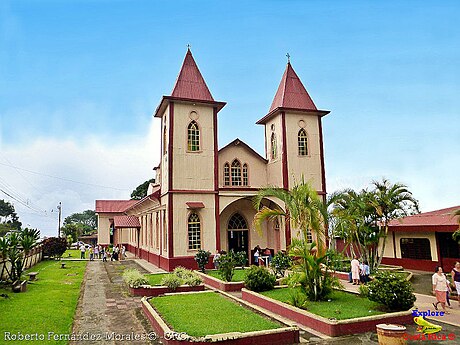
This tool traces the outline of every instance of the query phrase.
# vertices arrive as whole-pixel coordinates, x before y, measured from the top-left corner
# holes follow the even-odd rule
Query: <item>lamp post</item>
[[[58,213],[58,236],[57,236],[59,239],[60,235],[61,220],[62,204],[60,201],[58,207],[57,205]]]

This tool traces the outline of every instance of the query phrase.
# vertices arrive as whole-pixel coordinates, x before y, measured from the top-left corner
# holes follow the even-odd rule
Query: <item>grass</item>
[[[232,282],[243,282],[246,276],[246,270],[244,269],[235,269],[234,272],[234,274],[232,278]],[[218,279],[223,280],[218,270],[211,270],[210,271],[206,271],[206,274]]]
[[[239,305],[217,293],[213,292],[206,293],[186,294],[171,295],[152,298],[150,302],[161,315],[168,325],[176,332],[184,332],[191,336],[198,337],[208,335],[232,332],[246,332],[262,330],[275,329],[283,326],[259,315]]]
[[[161,283],[162,279],[169,273],[161,273],[157,274],[150,274],[146,275],[150,285],[153,286],[158,286],[162,285]]]
[[[358,295],[342,291],[334,290],[328,301],[316,302],[307,301],[306,310],[312,313],[328,318],[333,318],[340,320],[383,314],[381,310],[382,306]],[[260,293],[266,296],[285,303],[289,303],[292,292],[289,288],[280,288]],[[300,288],[297,288],[300,292]]]
[[[81,254],[80,250],[76,249],[68,249],[62,256],[63,259],[69,258],[76,259],[80,259],[81,256],[80,252]],[[89,259],[89,253],[86,252],[85,255],[86,258]]]
[[[67,269],[60,269],[60,261],[42,261],[27,271],[38,271],[37,281],[28,283],[26,293],[13,293],[10,288],[0,287],[0,294],[7,294],[9,298],[0,297],[0,329],[1,339],[5,339],[5,332],[27,334],[44,334],[46,340],[41,343],[54,344],[67,344],[67,341],[58,341],[48,340],[48,331],[57,334],[71,334],[73,321],[86,265],[86,262],[75,262],[67,263]],[[25,341],[19,341],[26,344],[37,343],[41,341]]]

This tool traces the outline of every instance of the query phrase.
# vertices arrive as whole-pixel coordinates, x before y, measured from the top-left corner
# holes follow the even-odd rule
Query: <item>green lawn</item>
[[[171,295],[152,298],[150,302],[161,315],[168,325],[176,332],[184,332],[194,337],[232,332],[246,332],[279,328],[282,326],[253,312],[214,292],[204,293]]]
[[[44,341],[10,341],[10,343],[19,343],[67,344],[67,341],[56,341],[48,340],[48,331],[57,334],[71,334],[73,320],[80,292],[80,288],[87,262],[68,262],[65,269],[60,269],[60,261],[42,261],[28,271],[39,271],[36,282],[28,283],[26,293],[13,293],[10,288],[0,287],[0,294],[7,294],[9,298],[0,297],[0,344],[5,338],[5,332],[27,334],[42,334],[46,337]]]
[[[378,303],[372,302],[367,299],[355,294],[335,290],[330,297],[330,301],[316,302],[307,302],[306,308],[309,312],[328,318],[333,318],[340,320],[368,316],[382,314],[381,307]],[[290,294],[292,293],[289,288],[280,288],[260,293],[266,296],[283,302],[288,303],[290,299]]]
[[[68,249],[62,256],[63,259],[67,258],[80,259],[81,255],[80,253],[81,253],[79,249]],[[87,251],[85,254],[85,258],[89,259],[89,254]]]
[[[243,282],[246,276],[246,270],[244,269],[235,269],[234,274],[232,278],[232,282]],[[223,280],[218,271],[216,270],[209,270],[211,271],[206,271],[207,274],[213,277],[218,279]]]
[[[150,274],[146,275],[150,285],[154,286],[158,286],[162,284],[161,283],[162,279],[169,273],[161,273],[157,274]]]

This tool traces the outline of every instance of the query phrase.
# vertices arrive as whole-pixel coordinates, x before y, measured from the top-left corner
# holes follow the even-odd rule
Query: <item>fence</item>
[[[40,245],[31,250],[27,256],[26,255],[24,270],[29,268],[33,266],[42,260],[42,246]],[[8,260],[4,258],[0,258],[0,280],[5,280],[9,277],[7,272],[11,270],[11,265],[9,261],[8,263]]]

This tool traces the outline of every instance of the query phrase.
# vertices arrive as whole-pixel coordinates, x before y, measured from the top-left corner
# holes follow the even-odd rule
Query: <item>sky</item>
[[[214,99],[228,103],[219,114],[219,148],[238,137],[265,157],[263,127],[254,123],[267,114],[286,65],[286,53],[290,53],[292,65],[318,108],[332,111],[323,120],[326,179],[328,193],[345,188],[361,189],[384,177],[408,186],[424,211],[460,205],[460,25],[460,3],[456,1],[205,1],[40,0],[0,1],[0,198],[12,202],[24,226],[39,228],[44,236],[56,235],[58,227],[57,205],[62,204],[62,217],[94,208],[96,199],[128,199],[132,189],[153,176],[152,168],[159,164],[160,124],[152,115],[162,96],[170,94],[189,45]]]

